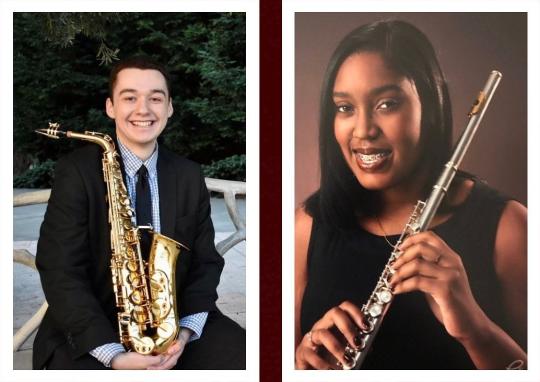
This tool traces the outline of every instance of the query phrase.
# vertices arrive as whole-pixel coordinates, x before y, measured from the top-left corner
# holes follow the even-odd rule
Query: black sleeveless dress
[[[301,311],[301,329],[303,335],[332,307],[336,306],[345,300],[349,300],[361,307],[367,300],[390,255],[391,249],[384,237],[374,235],[360,228],[347,231],[337,230],[323,224],[314,217],[308,252],[308,282],[304,293]],[[414,292],[396,296],[382,324],[381,328],[363,365],[363,369],[474,369],[474,365],[462,345],[448,335],[444,327],[432,313],[423,293]],[[504,329],[508,327],[505,321],[499,285],[494,268],[493,259],[494,242],[499,219],[508,199],[475,178],[475,184],[465,202],[455,210],[451,218],[433,229],[462,259],[474,297],[489,318]],[[397,242],[398,236],[390,236],[391,243]]]

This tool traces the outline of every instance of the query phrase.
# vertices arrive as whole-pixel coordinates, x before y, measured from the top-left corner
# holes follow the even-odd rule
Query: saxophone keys
[[[146,337],[139,338],[132,336],[129,338],[134,349],[137,353],[144,354],[151,354],[155,347],[154,341],[149,337],[145,336]]]
[[[136,305],[135,305],[131,313],[131,320],[139,325],[143,325],[147,323],[148,321],[148,315],[146,311],[143,307]]]
[[[151,285],[152,293],[161,293],[165,291],[165,284],[162,282],[151,279],[150,283]]]
[[[164,318],[166,318],[169,313],[171,309],[171,305],[169,301],[165,299],[157,299],[152,302],[152,304],[151,309],[155,319],[160,321]]]
[[[142,294],[138,288],[137,288],[130,294],[129,299],[134,305],[140,305],[144,302],[144,298]]]
[[[130,324],[130,315],[126,313],[118,313],[118,321],[120,326],[126,326]]]
[[[175,329],[173,325],[167,322],[164,322],[159,325],[157,329],[157,333],[160,338],[164,338],[166,339],[172,337],[174,334]]]
[[[138,270],[138,265],[136,261],[132,259],[132,260],[127,261],[126,264],[127,269],[131,272],[137,272]]]
[[[141,288],[143,285],[142,281],[141,276],[139,273],[135,272],[130,272],[127,278],[127,281],[136,289]]]
[[[169,286],[168,288],[169,281],[167,277],[163,272],[159,271],[155,271],[151,276],[150,281],[151,292],[152,296],[156,296],[160,294],[168,294],[169,290]]]

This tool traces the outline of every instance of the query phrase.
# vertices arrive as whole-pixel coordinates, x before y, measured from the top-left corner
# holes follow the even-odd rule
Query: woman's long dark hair
[[[450,153],[452,136],[452,125],[451,106],[447,86],[433,47],[425,35],[413,25],[403,21],[392,20],[377,22],[361,26],[348,34],[340,43],[331,58],[324,77],[320,102],[319,151],[320,157],[321,179],[319,190],[308,198],[305,203],[306,212],[326,223],[341,228],[349,228],[356,225],[358,216],[375,213],[378,209],[377,194],[362,187],[347,164],[334,135],[334,122],[336,109],[333,100],[333,88],[337,73],[343,62],[352,54],[363,51],[380,53],[391,68],[413,82],[417,89],[422,107],[420,147],[424,148],[419,160],[428,166],[429,173],[427,189],[431,186]]]

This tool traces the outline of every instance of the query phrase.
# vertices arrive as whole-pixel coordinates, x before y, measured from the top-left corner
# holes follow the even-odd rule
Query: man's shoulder
[[[57,165],[63,166],[68,165],[73,165],[77,167],[92,168],[101,168],[101,159],[103,155],[103,150],[98,145],[94,144],[88,144],[76,149],[69,153],[59,158]]]
[[[160,145],[159,150],[159,154],[158,161],[162,161],[171,165],[183,172],[187,172],[200,173],[201,169],[201,165],[200,164],[174,152]]]
[[[60,157],[56,163],[54,173],[53,190],[72,190],[76,189],[80,192],[85,189],[91,189],[94,194],[98,191],[102,192],[103,183],[102,160],[102,154],[103,150],[97,145],[85,145],[78,148],[64,156]]]
[[[61,159],[66,160],[86,160],[90,157],[102,156],[103,151],[99,145],[90,143],[87,143],[83,145],[62,157]]]

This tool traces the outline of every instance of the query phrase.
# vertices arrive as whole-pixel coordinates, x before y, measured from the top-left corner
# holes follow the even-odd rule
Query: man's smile
[[[130,121],[130,123],[136,126],[141,127],[147,127],[151,126],[154,122],[155,121]]]

